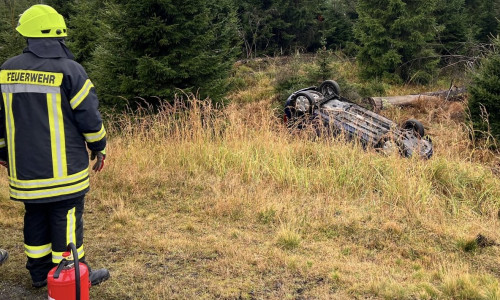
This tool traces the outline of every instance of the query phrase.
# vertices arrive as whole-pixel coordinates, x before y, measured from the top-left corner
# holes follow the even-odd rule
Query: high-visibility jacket
[[[8,173],[10,192],[10,197],[15,200],[40,203],[59,201],[80,196],[89,191],[89,163],[87,147],[91,150],[102,151],[106,145],[106,134],[98,108],[98,99],[93,85],[82,66],[73,60],[71,54],[61,39],[28,39],[28,48],[20,55],[9,59],[0,67],[0,85],[3,99],[0,103],[0,158],[8,162]]]

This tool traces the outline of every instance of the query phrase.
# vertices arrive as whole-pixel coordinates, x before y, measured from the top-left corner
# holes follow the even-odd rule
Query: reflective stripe
[[[74,207],[68,211],[66,219],[67,219],[66,236],[66,244],[73,243],[76,245],[76,219],[75,214],[76,208]]]
[[[52,158],[54,177],[59,178],[65,177],[67,174],[66,151],[63,117],[61,106],[61,98],[60,94],[47,94],[47,98],[48,112],[50,132],[51,142]]]
[[[89,143],[96,142],[101,140],[106,136],[106,132],[104,127],[103,124],[100,130],[100,131],[93,133],[84,133],[84,136],[87,142]]]
[[[81,180],[89,176],[88,168],[78,173],[74,174],[61,178],[56,178],[37,180],[9,180],[9,182],[12,187],[23,188],[45,188],[53,186],[68,184],[76,182]]]
[[[31,246],[24,244],[25,250],[26,255],[31,258],[40,258],[50,254],[52,249],[50,243],[45,245],[39,246]]]
[[[2,148],[6,147],[5,139],[1,138],[3,139],[0,139],[0,148]]]
[[[45,86],[41,85],[21,84],[5,84],[7,85],[2,85],[2,92],[5,93],[40,93],[44,94],[51,93],[53,94],[60,93],[60,87]]]
[[[74,109],[79,106],[82,101],[86,98],[89,93],[91,88],[94,87],[94,86],[90,80],[91,79],[87,79],[84,85],[80,91],[71,99],[70,104],[72,108],[73,109]]]
[[[54,252],[53,250],[52,255],[52,259],[53,263],[59,263],[63,258],[62,254],[65,252]],[[78,257],[80,260],[85,254],[83,244],[81,247],[77,249]]]
[[[63,73],[58,73],[38,71],[28,70],[2,70],[0,73],[0,84],[23,84],[38,85],[60,87],[63,79]]]
[[[15,154],[15,145],[14,141],[15,133],[15,127],[13,114],[12,109],[12,94],[7,93],[3,93],[4,104],[5,110],[6,125],[7,137],[7,142],[9,145],[8,157],[9,159],[9,178],[17,179],[16,169],[15,158],[14,152]]]
[[[23,191],[17,190],[11,186],[10,192],[10,196],[16,199],[34,199],[52,197],[69,194],[72,194],[83,190],[89,187],[89,179],[87,178],[86,180],[80,183],[73,185],[62,187],[50,189],[46,189],[34,191]]]

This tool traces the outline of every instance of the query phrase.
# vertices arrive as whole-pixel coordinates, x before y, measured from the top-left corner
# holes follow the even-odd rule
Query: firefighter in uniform
[[[0,67],[0,84],[2,96],[0,103],[0,161],[8,170],[10,198],[25,203],[24,228],[24,246],[27,257],[26,267],[30,273],[35,288],[47,285],[47,275],[51,268],[62,260],[62,255],[71,241],[77,246],[79,259],[84,263],[83,224],[84,196],[89,190],[89,161],[87,147],[91,152],[91,160],[98,158],[92,169],[99,172],[104,165],[106,141],[106,134],[98,108],[98,99],[93,85],[82,66],[74,61],[74,57],[64,43],[67,32],[64,18],[50,6],[38,4],[29,8],[21,15],[16,30],[27,39],[27,46],[22,54],[8,60]],[[109,278],[108,269],[90,270],[90,281],[95,285]]]

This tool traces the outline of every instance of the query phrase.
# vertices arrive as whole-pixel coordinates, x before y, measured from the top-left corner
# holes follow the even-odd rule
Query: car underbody
[[[327,80],[318,87],[310,87],[296,91],[289,96],[285,105],[285,117],[288,127],[293,130],[301,130],[307,127],[313,128],[318,135],[325,135],[335,137],[342,136],[349,140],[358,140],[366,148],[373,148],[388,154],[397,151],[404,157],[410,157],[416,155],[423,158],[430,158],[433,153],[432,141],[425,134],[423,125],[419,121],[412,119],[408,120],[401,126],[391,120],[358,105],[340,96],[340,88],[335,81]]]

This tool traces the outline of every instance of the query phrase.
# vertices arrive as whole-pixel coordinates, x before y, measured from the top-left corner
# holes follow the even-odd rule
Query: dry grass
[[[404,159],[396,156],[386,157],[351,144],[333,140],[315,140],[303,135],[290,135],[281,124],[272,108],[272,96],[263,91],[258,102],[245,101],[240,91],[240,101],[223,109],[215,109],[206,103],[192,100],[190,108],[166,106],[158,115],[139,113],[108,120],[110,137],[106,170],[92,177],[92,190],[87,197],[85,221],[87,258],[94,267],[108,266],[112,274],[111,280],[90,290],[92,299],[496,299],[500,298],[498,259],[500,252],[496,246],[483,248],[466,246],[480,233],[495,241],[500,241],[498,212],[500,207],[499,179],[492,175],[490,164],[495,164],[497,158],[486,150],[474,150],[460,121],[463,110],[460,104],[439,103],[406,110],[394,108],[383,113],[397,121],[412,117],[420,118],[435,141],[436,153],[432,160]],[[11,285],[27,289],[26,299],[44,298],[44,291],[32,292],[22,253],[22,205],[8,200],[6,180],[2,173],[0,195],[0,242],[11,254],[11,260],[1,268],[0,293]],[[261,76],[255,84],[265,91],[270,77]]]

